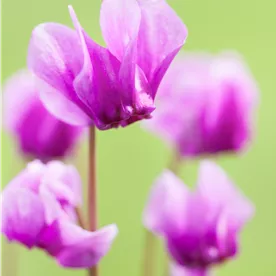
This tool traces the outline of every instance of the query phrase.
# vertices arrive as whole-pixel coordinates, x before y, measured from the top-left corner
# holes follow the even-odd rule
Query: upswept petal
[[[73,30],[63,25],[55,23],[45,23],[37,26],[33,31],[28,50],[28,68],[39,78],[38,83],[41,95],[41,99],[49,110],[52,113],[62,120],[74,124],[82,124],[88,121],[87,115],[90,115],[90,110],[78,97],[74,91],[73,82],[82,69],[84,59],[77,33]],[[67,118],[67,113],[69,117]]]
[[[252,203],[243,195],[241,191],[232,184],[231,181],[223,170],[213,162],[205,160],[201,162],[200,166],[198,184],[198,192],[217,208],[221,208],[222,212],[226,214],[231,223],[235,228],[240,229],[247,221],[251,219],[254,213],[254,207]]]
[[[109,128],[116,123],[129,118],[130,114],[125,108],[124,103],[124,96],[120,85],[119,74],[121,64],[118,59],[114,56],[105,48],[95,43],[84,31],[79,22],[73,9],[70,8],[71,17],[80,39],[85,57],[86,58],[89,54],[90,60],[93,60],[92,68],[89,67],[89,70],[93,70],[92,80],[91,75],[87,74],[88,70],[85,70],[81,72],[74,82],[74,87],[79,98],[88,106],[92,107],[91,111],[94,115],[94,123],[99,129],[104,130]],[[129,93],[129,97],[131,100],[132,91],[125,91]],[[90,87],[86,84],[90,82]]]
[[[44,81],[40,79],[37,79],[36,82],[39,87],[39,92],[40,98],[47,110],[56,117],[60,120],[66,122],[64,123],[70,124],[74,126],[85,126],[90,125],[93,123],[90,117],[72,100],[69,99],[64,95]]]
[[[180,49],[184,43],[187,36],[187,31],[186,27],[171,7],[167,4],[165,0],[138,0],[141,10],[142,17],[140,26],[138,42],[138,64],[144,72],[149,82],[153,84],[154,87],[153,96],[155,96],[156,91],[163,75],[176,54]]]
[[[45,217],[45,224],[50,225],[55,221],[59,219],[68,218],[70,218],[69,217],[66,212],[62,210],[62,208],[60,204],[56,199],[53,194],[49,191],[47,186],[43,184],[39,187],[39,196],[42,203],[44,207]]]
[[[138,4],[136,0],[106,0],[102,2],[100,18],[100,22],[104,39],[110,52],[119,60],[122,61],[125,54],[126,50],[133,41],[136,40],[138,34],[141,17],[141,12]]]
[[[109,225],[95,232],[89,232],[74,224],[67,220],[57,220],[45,230],[40,237],[40,247],[45,249],[48,253],[56,258],[59,264],[65,267],[83,268],[90,267],[96,264],[109,250],[113,241],[117,234],[118,230],[116,225]]]
[[[187,203],[190,196],[190,192],[180,179],[176,177],[173,173],[167,170],[163,172],[161,176],[155,181],[151,190],[147,205],[144,211],[143,218],[143,222],[146,228],[158,234],[162,234],[168,232],[172,229],[176,232],[182,229],[185,225],[185,219],[183,216],[187,207]]]
[[[38,193],[40,182],[41,177],[43,176],[44,170],[44,165],[41,161],[37,160],[35,160],[29,163],[28,163],[27,167],[14,178],[8,185],[6,189],[22,188],[29,189],[36,193]]]
[[[206,128],[209,132],[211,137],[211,144],[216,144],[217,151],[229,148],[237,151],[245,148],[245,143],[251,140],[252,128],[253,112],[258,102],[258,88],[250,72],[241,56],[234,52],[226,52],[219,55],[212,61],[210,68],[210,78],[213,80],[214,86],[212,93],[209,98],[208,109],[206,109],[205,120]],[[221,137],[220,141],[215,137]]]
[[[22,188],[13,188],[7,187],[1,195],[1,211],[2,217],[1,232],[5,234],[7,238],[11,241],[16,241],[22,243],[31,249],[36,244],[37,238],[39,234],[43,228],[45,222],[44,219],[44,208],[42,203],[38,196],[33,192],[29,190]]]
[[[50,161],[47,165],[43,179],[43,184],[47,186],[48,190],[62,203],[71,204],[69,205],[75,206],[80,205],[82,201],[81,180],[80,176],[78,172],[74,166],[70,165],[66,165],[59,161]]]
[[[77,232],[76,235],[80,234],[80,238],[78,242],[67,246],[57,255],[57,259],[60,265],[65,267],[80,268],[85,268],[90,267],[97,264],[109,251],[114,239],[118,232],[117,225],[109,225],[95,232],[88,232],[84,230],[82,234]],[[72,229],[72,236],[74,233],[74,229]]]

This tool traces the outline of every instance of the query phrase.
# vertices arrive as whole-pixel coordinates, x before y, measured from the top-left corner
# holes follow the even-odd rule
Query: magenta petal
[[[148,203],[144,211],[143,220],[144,225],[151,231],[161,234],[168,231],[173,228],[175,232],[184,228],[185,224],[185,217],[182,217],[185,213],[187,202],[190,195],[188,188],[184,185],[180,179],[176,177],[173,173],[169,171],[165,171],[155,182],[152,188],[148,201]]]
[[[72,88],[72,83],[74,78],[79,72],[82,66],[82,54],[79,50],[78,38],[75,31],[63,25],[55,23],[45,23],[37,26],[33,31],[29,47],[28,64],[34,73],[40,78],[51,85],[62,93],[67,93],[68,88]]]
[[[2,221],[1,230],[6,236],[10,241],[16,241],[21,243],[25,245],[30,248],[34,246],[37,242],[37,238],[42,229],[44,225],[44,210],[43,205],[38,196],[34,193],[26,189],[20,188],[13,188],[9,187],[4,190],[1,196],[1,207]]]
[[[102,2],[100,21],[101,26],[103,35],[109,51],[121,61],[129,44],[134,40],[136,40],[138,33],[141,16],[140,8],[136,0],[106,0]]]
[[[230,222],[235,228],[240,229],[247,221],[251,219],[254,213],[254,207],[250,201],[235,187],[222,169],[214,163],[210,161],[202,161],[200,167],[199,177],[198,182],[198,190],[200,194],[204,197],[212,204],[217,208],[222,208],[222,212],[226,214]]]
[[[86,105],[91,107],[89,99],[94,97],[95,89],[93,81],[93,68],[91,62],[87,44],[89,42],[92,46],[96,45],[84,32],[80,23],[72,6],[69,6],[68,9],[75,29],[80,42],[79,46],[83,56],[83,62],[82,67],[79,73],[75,79],[74,78],[73,86],[77,94],[80,98]],[[94,114],[92,107],[91,113]]]
[[[171,271],[170,275],[173,276],[205,276],[210,275],[208,276],[212,275],[208,273],[206,268],[187,268],[183,266],[178,265],[173,263],[172,265],[171,263]]]
[[[33,30],[32,37],[29,45],[28,56],[28,65],[30,70],[34,72],[37,77],[41,80],[38,85],[39,85],[41,92],[41,98],[50,112],[69,123],[76,124],[87,123],[88,121],[87,115],[90,115],[90,111],[77,96],[74,90],[73,83],[74,79],[81,71],[83,64],[83,54],[80,48],[78,37],[75,31],[63,25],[54,23],[46,23],[38,26]]]
[[[44,184],[42,184],[39,189],[39,195],[42,203],[44,207],[45,213],[45,223],[48,225],[52,224],[55,220],[67,217],[66,212],[62,210],[60,203],[58,202],[54,196],[48,189]]]
[[[71,153],[78,138],[82,132],[82,128],[72,126],[65,123],[58,119],[47,111],[39,97],[39,87],[36,82],[36,77],[26,70],[21,70],[10,77],[6,82],[4,88],[3,103],[4,111],[4,121],[5,127],[14,137],[18,145],[19,151],[28,157],[38,158],[41,160],[46,161],[51,159],[64,157]]]
[[[78,172],[75,167],[70,165],[66,165],[59,161],[52,161],[47,164],[46,172],[45,170],[45,175],[43,178],[43,184],[47,186],[47,188],[55,197],[57,199],[62,203],[66,203],[76,207],[76,206],[81,204],[82,200],[81,181],[80,176]]]
[[[108,252],[114,239],[116,236],[118,231],[116,225],[110,225],[103,228],[95,232],[89,232],[78,227],[72,225],[66,224],[68,225],[63,224],[61,230],[64,239],[64,246],[61,250],[56,257],[60,265],[65,267],[78,268],[87,268],[92,266],[98,263]],[[63,229],[66,227],[68,229]]]
[[[24,170],[20,173],[8,184],[8,188],[10,189],[19,188],[23,188],[28,189],[34,192],[34,193],[38,193],[41,177],[43,176],[44,172],[45,165],[40,161],[38,160],[33,160],[35,161],[30,162]]]
[[[144,0],[140,0],[139,3],[142,15],[139,33],[138,46],[138,63],[139,65],[145,73],[147,78],[152,84],[155,90],[153,91],[154,95],[162,77],[175,55],[184,43],[187,36],[187,31],[185,26],[177,15],[169,5],[163,0],[152,1]]]
[[[75,80],[74,83],[74,87],[78,96],[86,105],[91,107],[91,111],[94,117],[94,122],[97,127],[102,130],[115,126],[121,121],[130,118],[130,111],[127,110],[127,104],[126,99],[129,103],[132,99],[132,91],[123,91],[119,78],[120,64],[119,60],[112,55],[107,49],[97,44],[85,33],[80,24],[72,7],[70,7],[70,11],[71,17],[80,39],[81,45],[85,60],[83,70]],[[93,60],[92,67],[87,61]],[[133,75],[133,69],[131,69],[131,75]],[[123,79],[124,82],[129,80]],[[87,74],[90,70],[91,74]]]
[[[8,80],[5,84],[3,90],[4,91],[3,96],[3,122],[6,129],[12,132],[16,131],[17,128],[22,118],[28,111],[28,107],[30,107],[37,101],[35,95],[36,91],[34,87],[34,82],[32,77],[30,73],[26,70],[21,70],[15,74],[10,78]],[[20,93],[20,95],[17,94]]]
[[[92,121],[90,117],[76,104],[71,100],[54,88],[44,81],[40,80],[37,80],[37,84],[40,88],[39,92],[41,100],[48,111],[60,120],[66,122],[64,123],[70,124],[76,126],[84,126],[91,125]]]

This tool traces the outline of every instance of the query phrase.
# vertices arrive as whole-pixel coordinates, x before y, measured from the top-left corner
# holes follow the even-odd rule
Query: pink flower
[[[57,161],[50,162],[46,165],[38,161],[34,161],[28,164],[27,168],[8,184],[1,195],[2,219],[1,231],[6,236],[9,241],[16,241],[30,248],[37,247],[42,249],[55,258],[60,265],[65,267],[84,268],[90,267],[99,262],[101,258],[107,254],[118,231],[116,225],[110,225],[91,233],[76,225],[76,216],[75,209],[81,202],[81,183],[79,175],[74,167],[65,165]]]
[[[39,99],[39,88],[35,83],[34,77],[26,70],[22,70],[15,74],[9,79],[7,81],[4,87],[4,122],[6,130],[16,138],[20,151],[26,155],[45,161],[57,158],[61,158],[71,154],[78,139],[83,132],[83,128],[70,125],[61,121],[48,112]]]
[[[225,53],[215,56],[204,54],[187,54],[175,61],[169,69],[160,86],[157,101],[158,108],[153,114],[153,118],[144,123],[146,128],[160,136],[175,148],[184,157],[190,156],[207,155],[231,151],[237,152],[243,150],[252,138],[252,127],[257,101],[258,89],[256,83],[243,60],[238,54],[230,53]]]
[[[103,130],[120,126],[124,126],[144,118],[149,118],[151,113],[154,109],[154,99],[160,82],[173,59],[183,45],[187,35],[186,27],[164,0],[106,0],[102,2],[100,23],[107,48],[98,45],[88,36],[81,26],[72,7],[68,6],[75,30],[56,23],[45,23],[36,27],[33,31],[29,47],[28,64],[30,69],[41,80],[40,96],[46,107],[60,119],[72,124],[81,125],[95,124],[97,128]]]
[[[252,217],[254,210],[252,205],[232,184],[223,170],[213,163],[208,161],[201,162],[198,182],[196,192],[191,192],[171,171],[165,171],[156,181],[152,189],[149,200],[144,213],[144,225],[151,231],[163,237],[166,243],[168,251],[176,263],[190,269],[205,269],[214,264],[222,263],[226,260],[235,256],[238,250],[238,235],[245,223]]]

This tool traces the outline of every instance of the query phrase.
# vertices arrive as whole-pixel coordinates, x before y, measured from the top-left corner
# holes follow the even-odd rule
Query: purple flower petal
[[[86,238],[83,234],[83,238],[77,243],[67,247],[61,251],[61,252],[57,257],[59,264],[65,267],[80,268],[84,268],[91,267],[99,262],[108,252],[114,239],[116,236],[118,231],[116,225],[110,225],[103,228],[93,233],[87,233]]]
[[[25,245],[30,248],[36,245],[37,239],[39,234],[43,228],[44,224],[44,208],[42,203],[37,195],[31,191],[21,188],[15,188],[7,187],[4,191],[1,196],[1,207],[2,221],[1,230],[6,236],[10,241],[16,241],[21,243]]]
[[[204,269],[198,268],[200,269],[194,268],[195,269],[190,268],[190,269],[183,266],[178,265],[174,263],[172,263],[171,266],[171,271],[170,276],[205,276],[210,275],[208,276],[212,275],[208,273],[207,270],[208,269]]]
[[[65,211],[63,211],[62,207],[53,194],[49,191],[47,186],[43,184],[39,187],[39,196],[42,203],[44,207],[45,223],[48,225],[52,224],[56,220],[65,218],[69,219],[69,217]]]
[[[56,198],[62,203],[67,203],[75,207],[81,204],[82,200],[81,180],[78,172],[75,167],[69,165],[65,165],[59,161],[52,161],[47,164],[47,168],[45,168],[45,175],[43,178],[43,184],[46,185],[48,190],[55,195]]]
[[[55,222],[43,232],[40,238],[40,247],[44,248],[50,254],[55,257],[61,266],[75,268],[87,268],[92,266],[99,262],[100,259],[106,255],[110,248],[112,243],[118,232],[116,225],[109,225],[95,232],[90,232],[83,229],[78,226],[73,224],[68,221],[61,220]]]
[[[34,192],[34,193],[38,193],[40,182],[41,179],[44,173],[44,166],[45,166],[42,162],[38,160],[35,160],[27,164],[26,168],[20,173],[9,183],[7,187],[8,189],[19,188],[23,188],[28,189]]]
[[[141,12],[138,4],[136,0],[108,0],[102,2],[101,11],[100,22],[103,34],[108,50],[122,62],[126,49],[129,48],[129,44],[134,43],[131,41],[136,40],[138,34],[141,17]]]
[[[65,123],[59,120],[47,111],[47,110],[43,105],[39,97],[39,87],[36,83],[36,77],[26,70],[21,70],[8,79],[4,87],[4,121],[5,127],[15,138],[19,146],[19,149],[26,157],[37,158],[44,161],[51,159],[64,157],[72,153],[77,140],[82,132],[83,128],[73,126]]]
[[[217,208],[221,208],[226,214],[233,225],[239,229],[248,221],[251,219],[254,213],[254,207],[250,201],[232,184],[230,180],[222,169],[214,163],[210,161],[201,161],[198,183],[198,192]]]
[[[13,133],[15,132],[20,122],[22,117],[25,116],[28,111],[28,107],[33,105],[36,100],[35,93],[37,92],[34,88],[34,81],[30,74],[27,70],[20,70],[19,72],[8,79],[4,86],[3,91],[5,91],[3,94],[3,122],[5,129]]]
[[[183,45],[187,36],[187,31],[185,26],[177,15],[173,10],[166,2],[165,0],[159,0],[155,1],[151,0],[138,0],[141,10],[142,17],[140,26],[138,42],[138,63],[144,72],[148,80],[153,86],[152,96],[154,97],[160,82],[169,65],[177,53]]]
[[[90,120],[89,116],[91,112],[87,106],[79,99],[74,91],[73,82],[75,78],[82,70],[84,57],[79,44],[77,33],[73,30],[60,24],[52,23],[46,23],[38,26],[33,30],[32,37],[29,45],[28,56],[28,66],[40,80],[38,84],[40,88],[41,98],[48,110],[60,119],[73,124],[87,124]]]
[[[184,228],[186,222],[183,214],[185,211],[187,205],[187,201],[190,195],[189,190],[183,184],[181,180],[176,177],[173,173],[169,171],[165,171],[155,182],[150,193],[149,199],[143,214],[143,222],[145,226],[150,230],[156,233],[160,234],[171,231],[173,228],[175,232]]]
[[[75,27],[78,33],[86,61],[89,57],[93,62],[93,67],[90,67],[88,62],[84,62],[84,68],[88,68],[87,70],[83,70],[75,80],[74,85],[77,94],[82,101],[86,103],[86,105],[90,106],[94,115],[94,122],[98,128],[103,130],[111,127],[112,125],[129,118],[131,114],[125,107],[125,100],[132,99],[131,95],[132,95],[131,91],[126,91],[129,93],[128,97],[124,98],[124,92],[121,88],[119,79],[120,63],[107,49],[97,44],[90,38],[87,35],[83,30],[72,7],[70,7],[70,14]],[[90,76],[88,73],[89,69],[91,72]]]

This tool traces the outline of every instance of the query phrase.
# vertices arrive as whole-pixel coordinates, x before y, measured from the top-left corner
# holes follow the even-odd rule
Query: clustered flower
[[[39,98],[39,86],[36,85],[34,76],[26,70],[21,70],[12,76],[6,83],[4,87],[4,125],[7,131],[15,137],[20,151],[28,158],[39,159],[46,162],[56,158],[61,159],[74,153],[76,144],[84,131],[84,127],[74,126],[66,123],[58,119],[49,112],[44,106]]]
[[[106,47],[99,45],[91,39],[82,27],[71,5],[69,11],[74,29],[58,23],[43,23],[34,28],[29,45],[27,61],[28,68],[13,75],[6,83],[4,89],[4,124],[6,129],[15,139],[22,154],[34,160],[27,164],[26,168],[7,185],[1,194],[2,232],[9,241],[19,243],[30,249],[39,248],[55,259],[59,265],[69,268],[90,268],[96,265],[108,252],[118,232],[116,224],[112,224],[90,232],[80,221],[80,209],[82,201],[82,188],[80,176],[75,168],[55,159],[64,159],[76,152],[76,144],[86,127],[95,127],[102,130],[127,126],[138,121],[146,119],[142,126],[157,134],[170,144],[176,154],[182,158],[210,156],[230,152],[238,153],[244,150],[252,139],[254,112],[257,105],[258,89],[255,81],[241,56],[232,52],[225,52],[217,55],[189,53],[177,56],[187,37],[187,29],[175,12],[164,0],[104,0],[101,5],[100,24]],[[171,276],[203,276],[209,274],[213,267],[235,257],[239,250],[238,237],[243,227],[253,216],[254,206],[234,185],[225,172],[213,162],[204,159],[200,164],[196,190],[190,190],[175,173],[167,169],[154,182],[143,216],[143,223],[146,229],[163,240],[164,247],[171,259]]]
[[[254,113],[257,105],[258,93],[258,88],[250,72],[241,56],[234,52],[225,52],[217,55],[190,53],[177,58],[169,69],[163,80],[158,93],[157,102],[157,108],[153,113],[153,118],[144,124],[145,128],[154,133],[160,136],[179,152],[182,157],[196,157],[202,155],[212,155],[227,152],[239,152],[244,150],[252,138]]]
[[[68,7],[75,30],[63,25],[54,23],[45,23],[36,27],[33,31],[28,53],[28,66],[41,82],[40,87],[41,99],[47,107],[55,116],[72,124],[81,125],[93,125],[102,130],[120,126],[125,126],[138,120],[150,117],[151,112],[155,109],[154,100],[158,87],[169,65],[184,43],[187,35],[187,29],[180,19],[165,1],[129,0],[105,0],[102,4],[100,18],[100,22],[107,49],[95,43],[82,28],[72,7]]]
[[[190,191],[175,174],[167,170],[157,179],[152,188],[148,204],[144,213],[144,224],[149,230],[162,237],[165,241],[166,246],[169,253],[177,265],[202,273],[206,272],[208,268],[215,264],[223,263],[226,260],[235,256],[238,250],[238,242],[237,237],[243,226],[253,215],[254,209],[251,203],[235,188],[222,169],[218,167],[215,163],[208,161],[204,161],[200,164],[199,177],[197,184],[197,189],[194,191]]]
[[[90,232],[77,225],[77,221],[76,209],[80,204],[82,200],[81,182],[79,174],[73,166],[65,165],[61,162],[57,161],[51,161],[46,165],[37,160],[28,164],[26,168],[14,179],[9,183],[2,193],[1,197],[2,217],[1,231],[6,236],[9,241],[15,241],[20,243],[30,249],[34,247],[42,249],[50,255],[54,257],[61,266],[75,268],[86,268],[94,265],[108,252],[113,240],[117,234],[117,225],[110,225],[105,227],[94,232]]]

